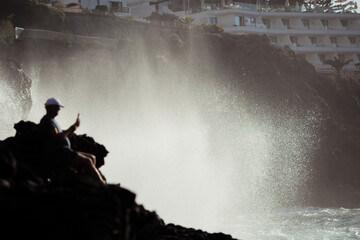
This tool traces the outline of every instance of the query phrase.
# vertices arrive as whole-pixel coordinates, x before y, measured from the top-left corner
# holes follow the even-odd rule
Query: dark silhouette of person
[[[44,143],[50,156],[57,159],[61,159],[61,164],[66,164],[64,165],[77,170],[82,170],[89,176],[94,179],[103,183],[105,183],[105,181],[100,173],[96,167],[96,157],[93,155],[88,153],[72,150],[69,138],[76,130],[80,125],[79,113],[75,122],[66,130],[62,130],[60,126],[54,118],[59,114],[60,109],[64,107],[60,102],[60,101],[54,98],[50,98],[45,102],[46,114],[42,118],[39,125],[40,131],[44,139]]]

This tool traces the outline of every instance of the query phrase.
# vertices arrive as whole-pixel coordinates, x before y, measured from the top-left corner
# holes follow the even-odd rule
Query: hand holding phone
[[[75,124],[78,128],[80,124],[80,117],[79,119],[80,113],[78,113],[77,118]]]

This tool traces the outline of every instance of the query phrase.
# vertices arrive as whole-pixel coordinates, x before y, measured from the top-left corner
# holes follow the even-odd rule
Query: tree
[[[312,12],[333,12],[333,5],[332,0],[306,0],[305,2],[304,0],[304,5],[307,11]]]
[[[186,16],[182,19],[180,20],[185,24],[190,24],[188,25],[192,24],[193,20],[194,22],[194,18],[190,16]]]
[[[338,0],[334,2],[339,4],[334,5],[333,8],[335,12],[350,13],[356,13],[357,6],[357,2],[353,1],[346,0],[342,2]]]
[[[344,12],[342,13],[349,12],[354,12],[357,8],[357,3],[353,1],[349,0],[304,0],[304,5],[307,11],[312,12],[310,11],[319,12]]]
[[[151,16],[144,18],[151,21],[156,21],[173,22],[180,22],[180,18],[173,14],[170,14],[166,13],[160,14],[156,12],[153,12],[151,15]]]
[[[344,58],[339,58],[341,57],[334,56],[333,59],[328,59],[323,62],[324,64],[329,65],[336,70],[338,78],[340,78],[340,73],[343,67],[353,61],[352,59],[345,60]]]

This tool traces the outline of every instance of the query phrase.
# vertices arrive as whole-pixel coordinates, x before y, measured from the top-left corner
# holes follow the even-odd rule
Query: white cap
[[[60,101],[54,98],[51,98],[47,99],[47,100],[45,104],[45,106],[49,106],[54,105],[61,107],[65,107],[60,103]]]

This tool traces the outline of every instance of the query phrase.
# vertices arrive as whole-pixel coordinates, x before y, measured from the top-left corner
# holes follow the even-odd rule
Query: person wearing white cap
[[[48,98],[45,104],[46,113],[41,120],[39,126],[41,134],[43,137],[45,146],[48,152],[48,156],[54,159],[60,159],[62,164],[64,164],[69,167],[75,168],[79,170],[83,170],[91,177],[101,182],[105,182],[100,173],[96,167],[96,157],[93,155],[88,153],[76,151],[72,149],[69,138],[76,130],[80,124],[79,113],[75,122],[66,130],[62,130],[60,126],[55,119],[59,112],[61,108],[64,108],[60,101],[55,98]]]

